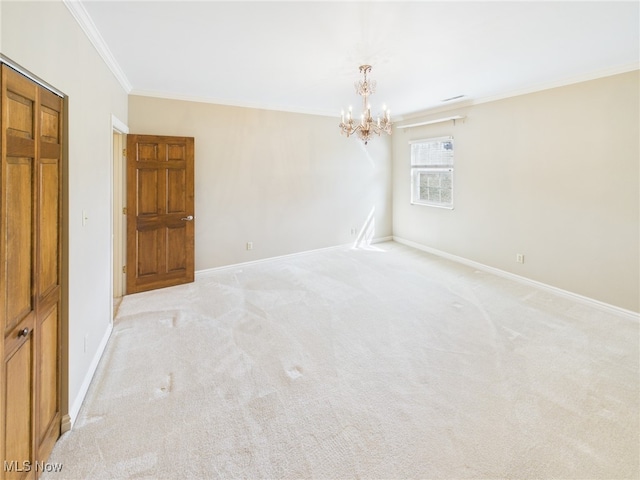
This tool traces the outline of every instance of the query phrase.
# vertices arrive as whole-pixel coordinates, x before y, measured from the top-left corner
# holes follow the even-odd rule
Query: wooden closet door
[[[61,255],[61,167],[62,99],[39,86],[38,156],[35,181],[36,187],[36,220],[34,224],[36,233],[36,273],[35,278],[36,322],[36,400],[35,404],[37,459],[42,460],[48,457],[60,433],[61,416],[59,399],[60,369],[60,345]]]
[[[29,479],[37,477],[35,462],[46,460],[60,432],[60,284],[60,224],[61,122],[62,100],[3,64],[2,69],[1,123],[2,127],[1,145],[2,155],[0,174],[0,263],[3,267],[0,274],[0,324],[3,334],[0,350],[2,361],[0,407],[0,449],[2,453],[0,478]]]
[[[2,425],[3,461],[16,462],[14,472],[2,472],[10,479],[34,478],[34,472],[24,471],[24,462],[35,462],[35,420],[32,407],[35,394],[35,342],[36,304],[32,289],[36,274],[35,255],[35,193],[33,181],[36,169],[37,104],[38,86],[2,65],[2,162],[1,241],[0,265],[4,266],[1,277],[2,295],[2,321],[4,353],[3,357],[2,382],[5,390],[2,400]]]

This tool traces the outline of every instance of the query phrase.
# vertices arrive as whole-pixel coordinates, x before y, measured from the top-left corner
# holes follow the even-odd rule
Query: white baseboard
[[[110,322],[94,356],[78,393],[71,406],[70,410],[67,415],[64,415],[62,424],[63,432],[72,429],[83,403],[93,378],[106,347],[113,329],[113,323]]]
[[[450,260],[490,273],[538,288],[542,289],[563,297],[613,314],[622,316],[635,321],[640,321],[640,314],[632,311],[603,302],[534,280],[477,262],[426,246],[397,236],[393,236],[393,240],[397,242],[438,256]]]
[[[227,265],[195,271],[196,276],[231,268],[240,268],[246,266],[282,259],[305,255],[316,252],[355,247],[353,242],[329,247],[326,247],[288,254],[260,259],[251,261],[243,262]],[[393,240],[393,236],[382,237],[375,238],[370,242],[374,244]]]
[[[381,243],[389,241],[393,241],[393,236],[387,236],[385,237],[380,237],[373,239],[371,243],[374,244]]]

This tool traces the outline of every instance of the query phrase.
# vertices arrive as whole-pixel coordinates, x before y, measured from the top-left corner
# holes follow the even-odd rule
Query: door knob
[[[28,328],[24,328],[18,332],[18,337],[26,337],[28,335],[29,331],[29,329]]]
[[[181,218],[181,220],[186,221],[193,221],[194,217],[191,215],[189,215],[189,216]]]

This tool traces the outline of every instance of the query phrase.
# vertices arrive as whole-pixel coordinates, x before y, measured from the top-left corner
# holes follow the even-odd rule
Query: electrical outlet
[[[247,242],[246,245],[246,250],[252,250],[253,248],[253,242]]]
[[[524,263],[524,254],[516,254],[516,262],[522,264]]]
[[[88,338],[88,334],[85,334],[84,339],[84,341],[83,348],[85,354],[87,352]]]

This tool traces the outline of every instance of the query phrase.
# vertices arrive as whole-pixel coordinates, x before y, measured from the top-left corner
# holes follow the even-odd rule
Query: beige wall
[[[391,178],[390,141],[384,138],[376,138],[365,148],[360,140],[340,136],[336,118],[136,96],[129,96],[129,125],[131,133],[188,136],[195,137],[196,212],[196,269],[200,270],[353,242],[352,227],[360,231],[371,211],[375,211],[375,237],[391,236]],[[246,242],[253,242],[253,251],[246,251]]]
[[[63,3],[58,1],[34,2],[4,2],[0,3],[2,53],[28,70],[68,95],[68,221],[69,255],[68,354],[69,374],[67,394],[70,408],[78,408],[87,377],[92,371],[92,365],[111,322],[111,267],[110,263],[111,211],[111,114],[115,115],[123,122],[127,122],[127,96]],[[88,220],[86,226],[82,225],[82,211],[87,212]]]
[[[460,114],[465,115],[465,120],[395,131],[393,138],[393,233],[398,237],[636,312],[640,309],[639,257],[640,207],[639,184],[639,75],[637,71],[591,81],[411,119],[408,123]],[[455,210],[447,210],[410,204],[409,164],[410,158],[408,140],[453,135],[455,139]],[[517,252],[525,255],[524,265],[514,262]]]

